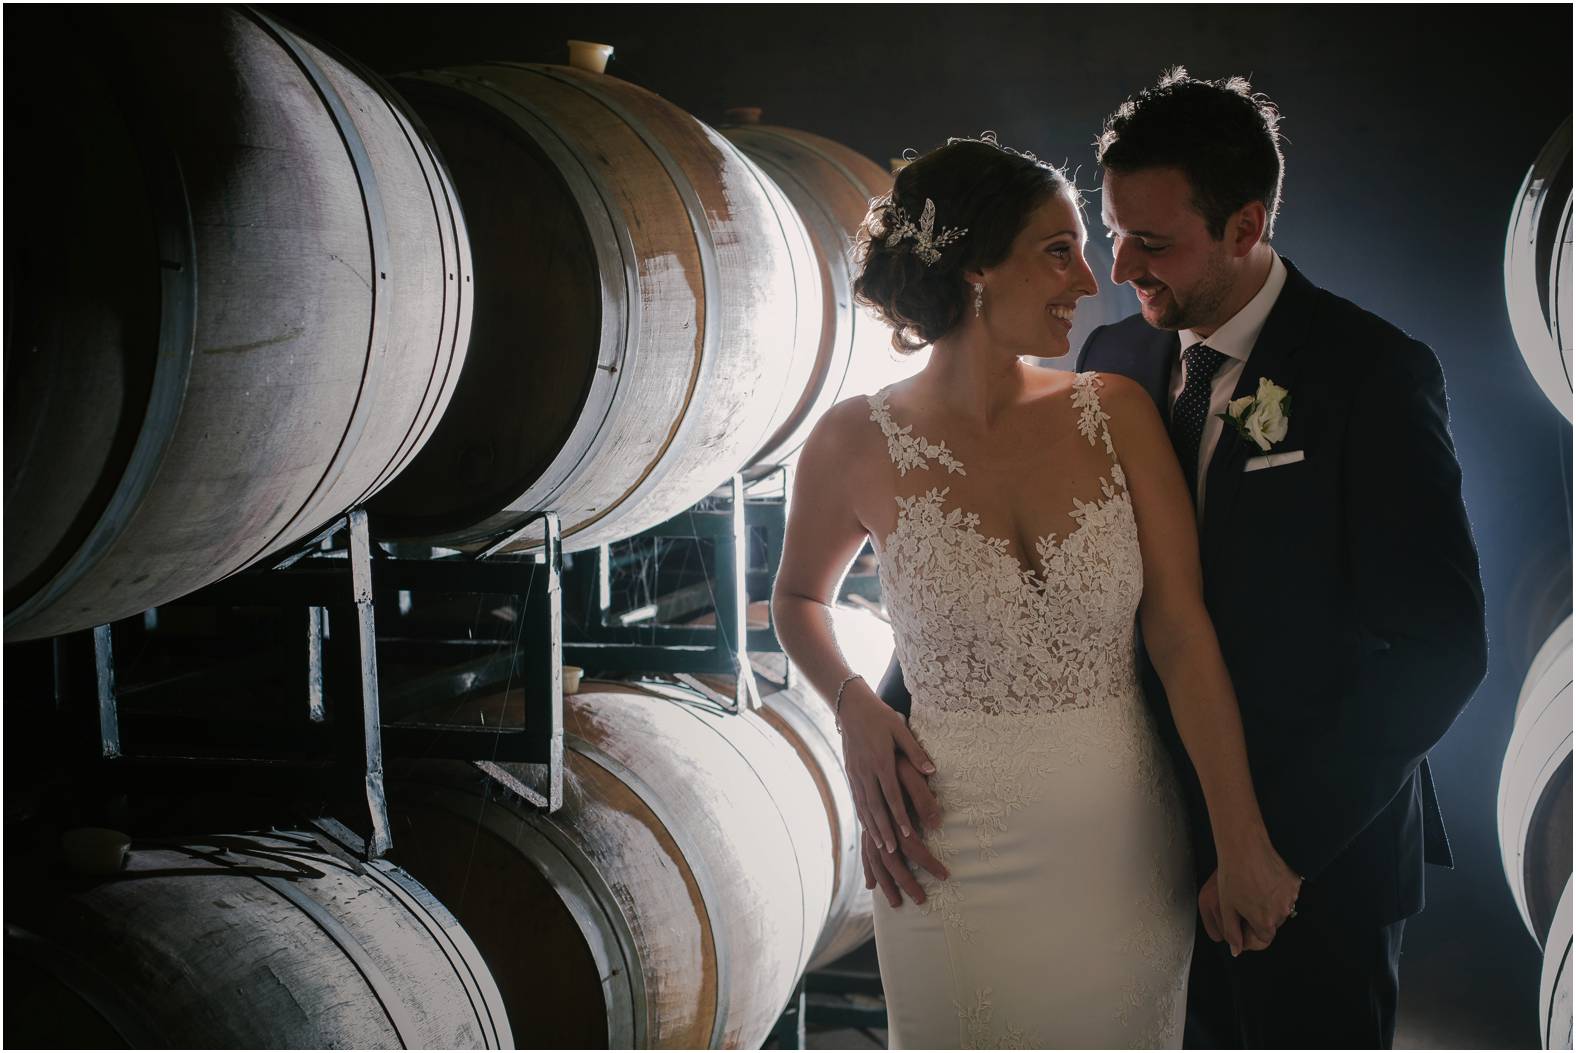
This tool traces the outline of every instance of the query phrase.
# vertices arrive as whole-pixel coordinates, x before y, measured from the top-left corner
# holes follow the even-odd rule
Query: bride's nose
[[[1097,295],[1099,290],[1098,283],[1084,255],[1080,253],[1078,257],[1078,265],[1074,280],[1073,289],[1080,298]]]

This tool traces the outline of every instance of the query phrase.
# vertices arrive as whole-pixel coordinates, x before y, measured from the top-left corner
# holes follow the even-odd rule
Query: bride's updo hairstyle
[[[963,272],[995,266],[1004,260],[1031,213],[1058,192],[1072,191],[1065,172],[1026,154],[1001,146],[989,131],[979,139],[955,139],[907,164],[897,175],[891,195],[875,198],[854,240],[854,297],[893,329],[892,347],[903,354],[916,351],[935,342],[961,322],[973,296]],[[927,201],[934,202],[933,224],[926,230],[923,220]],[[964,231],[960,236],[947,236],[948,231]]]

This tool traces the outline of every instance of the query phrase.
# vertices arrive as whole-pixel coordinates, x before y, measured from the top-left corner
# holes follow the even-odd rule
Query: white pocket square
[[[1248,472],[1300,462],[1306,458],[1303,450],[1297,450],[1263,455],[1251,458],[1245,462],[1243,471]]]

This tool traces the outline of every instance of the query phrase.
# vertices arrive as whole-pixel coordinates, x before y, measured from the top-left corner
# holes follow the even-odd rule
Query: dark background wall
[[[1539,7],[993,6],[280,6],[269,10],[384,72],[486,59],[563,62],[567,37],[603,41],[618,48],[608,73],[643,85],[712,124],[728,106],[762,106],[766,121],[816,131],[883,161],[909,147],[924,151],[948,137],[995,129],[1003,142],[1073,166],[1090,195],[1091,263],[1103,255],[1092,140],[1105,113],[1172,63],[1201,76],[1246,75],[1282,107],[1288,170],[1277,244],[1311,279],[1375,311],[1432,346],[1445,366],[1452,420],[1488,595],[1491,664],[1487,682],[1432,756],[1458,863],[1455,872],[1429,870],[1429,908],[1408,926],[1402,970],[1402,1045],[1535,1047],[1540,954],[1515,913],[1502,871],[1495,820],[1496,787],[1518,691],[1533,653],[1570,607],[1570,427],[1537,390],[1514,344],[1504,304],[1503,253],[1510,208],[1528,166],[1571,107],[1571,7]],[[1116,317],[1136,309],[1127,290],[1104,289],[1099,309]],[[1362,381],[1362,349],[1331,346],[1325,353],[1350,357],[1354,384]]]

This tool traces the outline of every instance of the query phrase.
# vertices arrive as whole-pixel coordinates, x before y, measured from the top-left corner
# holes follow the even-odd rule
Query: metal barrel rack
[[[669,674],[732,708],[758,708],[761,703],[746,652],[782,651],[773,627],[750,628],[747,621],[751,580],[768,591],[781,555],[785,529],[786,497],[748,498],[742,477],[735,474],[717,495],[632,539],[637,543],[648,540],[691,540],[710,544],[711,554],[704,580],[691,588],[701,590],[699,606],[715,611],[714,623],[706,626],[663,624],[661,602],[620,611],[613,609],[611,579],[615,558],[612,546],[604,544],[595,551],[587,569],[575,568],[580,595],[591,595],[579,639],[564,645],[565,658],[574,664],[615,674]],[[765,570],[752,575],[748,569],[751,533],[765,544]],[[695,678],[702,675],[729,679],[731,692],[721,696],[708,684]],[[778,469],[784,496],[788,491],[787,469]]]
[[[243,729],[221,703],[197,720],[158,714],[134,704],[157,696],[215,690],[214,676],[236,676],[235,666],[205,672],[199,668],[143,683],[124,682],[118,673],[114,626],[105,625],[55,640],[56,695],[68,701],[97,703],[98,755],[123,770],[199,766],[291,776],[301,771],[354,771],[363,786],[367,817],[366,853],[371,859],[385,854],[392,844],[383,783],[385,757],[436,757],[471,761],[492,769],[503,760],[543,765],[544,783],[536,788],[506,777],[509,787],[539,807],[554,811],[562,796],[561,553],[557,515],[541,512],[547,540],[542,552],[521,558],[496,556],[494,552],[444,558],[396,558],[370,542],[365,511],[357,507],[268,568],[241,573],[180,600],[170,607],[261,607],[300,611],[299,666],[286,680],[300,695],[279,700],[270,722],[249,713]],[[382,644],[454,669],[395,693],[390,713],[380,672],[377,600],[400,602],[411,593],[425,591],[513,595],[520,605],[520,639],[503,654],[476,656],[487,645],[510,641],[444,640],[382,640]],[[428,692],[450,682],[474,683],[482,680],[519,682],[525,697],[525,720],[521,727],[461,727],[398,719]],[[160,609],[143,614],[141,629],[157,632]],[[94,675],[90,686],[80,676],[89,652]]]
[[[593,578],[578,634],[566,642],[563,608],[565,565],[559,516],[547,510],[475,554],[371,542],[366,510],[354,508],[268,566],[248,570],[127,622],[105,625],[53,640],[56,699],[82,710],[96,709],[96,756],[109,764],[109,774],[156,773],[188,778],[193,766],[222,770],[260,785],[272,778],[287,783],[304,772],[357,780],[366,805],[364,840],[369,859],[386,854],[393,841],[383,784],[385,758],[446,758],[473,762],[532,805],[553,812],[563,801],[563,663],[571,662],[604,675],[670,676],[733,710],[760,706],[747,651],[781,651],[772,628],[748,628],[750,536],[765,541],[766,588],[782,549],[786,496],[746,499],[743,478],[735,474],[712,498],[631,540],[685,539],[708,543],[712,553],[701,584],[716,620],[709,626],[636,624],[611,608],[610,572],[615,546],[605,545],[579,561],[578,574]],[[221,698],[198,712],[160,712],[159,698],[227,693],[231,682],[258,667],[256,656],[213,668],[176,654],[162,676],[127,678],[124,651],[159,638],[159,625],[182,608],[268,608],[287,626],[286,669],[268,668],[282,685],[264,704],[242,712]],[[432,593],[508,597],[507,632],[477,635],[453,627],[435,636],[398,633],[399,616],[418,596]],[[524,722],[518,726],[461,726],[422,717],[436,704],[501,683],[524,694]],[[532,528],[545,538],[538,550],[521,554],[503,551]],[[542,766],[533,786],[498,765],[511,761]],[[390,681],[389,666],[422,667],[424,674]]]

